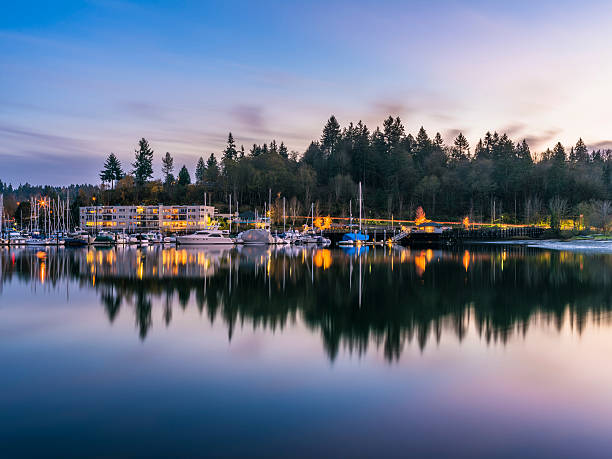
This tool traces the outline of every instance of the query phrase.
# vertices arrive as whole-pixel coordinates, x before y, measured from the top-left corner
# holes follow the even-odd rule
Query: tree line
[[[154,151],[146,138],[139,141],[129,170],[125,170],[115,154],[108,155],[100,173],[101,186],[80,187],[75,203],[86,205],[95,194],[102,204],[183,204],[203,202],[205,192],[210,202],[225,211],[230,197],[243,210],[263,207],[271,192],[275,202],[284,197],[292,215],[308,214],[312,202],[318,215],[347,216],[350,200],[355,207],[358,182],[363,184],[365,216],[411,220],[417,207],[424,207],[428,217],[437,220],[459,220],[468,215],[472,221],[512,223],[550,223],[556,226],[562,218],[582,216],[584,223],[596,226],[607,226],[610,210],[612,150],[589,150],[581,138],[569,149],[559,143],[543,152],[533,153],[525,139],[514,141],[504,133],[488,132],[472,147],[461,132],[447,145],[439,132],[431,137],[422,126],[414,136],[407,132],[399,117],[390,117],[372,131],[361,121],[342,127],[332,115],[323,127],[320,139],[312,141],[302,154],[288,150],[284,143],[272,142],[239,147],[230,132],[224,151],[200,157],[191,173],[186,164],[177,169],[171,152],[162,155],[161,176],[155,176],[153,165]]]

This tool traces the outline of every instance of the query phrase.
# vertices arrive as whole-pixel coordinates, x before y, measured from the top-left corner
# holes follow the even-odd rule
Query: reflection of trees
[[[462,340],[471,324],[485,342],[505,342],[515,334],[524,335],[535,319],[559,328],[568,320],[580,332],[590,320],[607,320],[610,309],[612,257],[605,255],[586,256],[578,254],[524,249],[484,248],[470,251],[468,264],[464,252],[391,252],[381,256],[382,249],[362,255],[362,296],[359,302],[359,258],[335,251],[322,269],[312,256],[269,256],[265,253],[239,255],[233,251],[234,263],[224,259],[212,273],[204,278],[177,275],[144,277],[107,274],[98,270],[94,286],[112,323],[122,304],[132,304],[139,336],[144,339],[152,324],[152,298],[158,298],[162,304],[164,323],[170,324],[175,301],[181,308],[196,307],[212,322],[220,320],[226,325],[230,340],[236,328],[244,325],[271,330],[281,329],[300,318],[311,331],[320,333],[327,353],[333,360],[342,347],[361,356],[372,344],[382,348],[386,359],[397,360],[406,344],[415,342],[422,350],[430,340],[439,341],[444,334],[451,334]],[[73,252],[64,261],[66,275],[89,287],[90,268]],[[35,261],[30,257],[12,265],[2,256],[3,275],[27,278]],[[52,257],[48,256],[47,265],[53,266]]]

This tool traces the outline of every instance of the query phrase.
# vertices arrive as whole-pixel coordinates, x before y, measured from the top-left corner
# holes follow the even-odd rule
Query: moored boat
[[[264,229],[249,229],[239,234],[237,239],[237,243],[249,245],[262,245],[273,244],[275,243],[274,238],[268,230]]]
[[[234,244],[234,240],[229,237],[229,231],[212,228],[211,229],[201,230],[191,234],[179,236],[176,237],[176,243],[180,245],[230,245]]]

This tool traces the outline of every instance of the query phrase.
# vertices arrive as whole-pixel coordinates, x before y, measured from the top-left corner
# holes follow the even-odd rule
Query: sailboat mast
[[[312,228],[314,232],[314,205],[315,204],[311,203],[312,222]]]
[[[362,186],[360,181],[359,184],[359,230],[361,234],[362,228]]]

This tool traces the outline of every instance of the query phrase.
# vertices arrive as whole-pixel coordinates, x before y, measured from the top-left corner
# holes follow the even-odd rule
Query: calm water
[[[98,249],[0,250],[0,456],[5,457],[32,455],[75,456],[366,456],[539,457],[544,456],[611,457],[612,440],[612,256],[511,247],[473,247],[468,251],[428,251],[378,248],[360,251],[250,248],[238,249]]]

